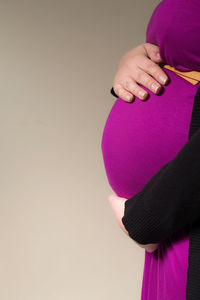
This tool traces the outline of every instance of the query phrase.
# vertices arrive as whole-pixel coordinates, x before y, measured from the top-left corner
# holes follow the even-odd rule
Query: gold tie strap
[[[194,85],[195,85],[200,82],[200,71],[188,71],[186,72],[180,71],[171,66],[167,64],[164,64],[163,67],[172,71],[183,78],[188,81]]]

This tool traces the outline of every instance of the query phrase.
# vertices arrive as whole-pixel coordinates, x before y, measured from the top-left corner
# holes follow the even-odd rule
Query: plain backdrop
[[[64,0],[0,0],[0,244],[0,300],[140,300],[145,250],[137,246],[135,242],[126,236],[120,228],[108,203],[107,196],[113,192],[109,186],[104,168],[101,150],[101,138],[106,119],[115,99],[110,93],[117,65],[122,55],[129,50],[144,42],[146,27],[154,9],[159,2],[151,0],[126,0],[122,1],[110,0],[76,0],[72,1]]]

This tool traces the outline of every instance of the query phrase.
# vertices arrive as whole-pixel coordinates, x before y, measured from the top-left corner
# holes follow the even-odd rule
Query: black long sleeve
[[[200,216],[200,128],[177,154],[174,159],[170,161],[161,168],[148,182],[140,192],[125,202],[125,207],[124,214],[122,221],[131,238],[141,244],[157,243],[168,237],[175,232],[189,224],[193,224]]]

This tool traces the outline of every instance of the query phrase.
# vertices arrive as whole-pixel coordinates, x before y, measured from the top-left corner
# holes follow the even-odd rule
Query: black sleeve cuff
[[[167,228],[165,223],[163,223],[161,219],[152,211],[145,208],[144,203],[142,196],[142,193],[138,193],[134,198],[128,199],[125,203],[125,208],[124,215],[122,219],[122,222],[127,230],[129,235],[132,239],[140,244],[146,245],[152,243],[159,243],[163,240],[168,236],[169,228],[171,221],[169,220]]]

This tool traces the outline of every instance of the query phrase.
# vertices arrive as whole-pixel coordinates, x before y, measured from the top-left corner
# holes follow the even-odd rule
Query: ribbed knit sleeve
[[[173,160],[164,165],[148,182],[140,192],[131,198],[126,200],[125,205],[124,214],[122,221],[131,238],[141,244],[157,243],[168,237],[172,234],[185,226],[193,224],[200,216],[200,130],[199,128],[191,138],[178,153]]]

